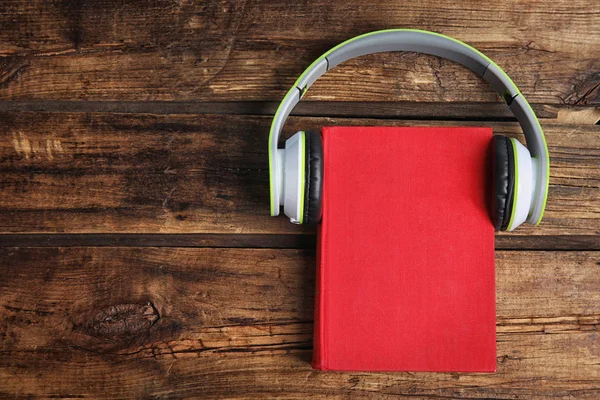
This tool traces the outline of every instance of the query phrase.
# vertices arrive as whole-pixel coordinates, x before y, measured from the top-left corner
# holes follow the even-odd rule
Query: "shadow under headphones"
[[[489,58],[471,46],[450,37],[427,31],[407,29],[390,29],[364,34],[346,41],[333,48],[312,63],[301,75],[279,105],[270,128],[269,146],[270,196],[271,216],[279,215],[281,205],[292,223],[318,223],[321,218],[321,201],[323,182],[323,152],[322,141],[319,133],[299,131],[287,140],[284,149],[278,149],[278,142],[285,122],[291,111],[312,84],[330,69],[346,60],[373,53],[392,51],[407,51],[433,55],[451,60],[466,67],[484,79],[501,96],[520,124],[525,136],[527,148],[516,139],[495,135],[492,140],[492,161],[494,194],[492,208],[492,219],[496,230],[513,230],[525,221],[531,224],[540,224],[546,204],[549,180],[549,155],[543,131],[534,112],[517,87],[504,71]]]

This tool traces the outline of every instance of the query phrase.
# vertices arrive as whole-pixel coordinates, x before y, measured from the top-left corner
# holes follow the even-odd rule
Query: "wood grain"
[[[307,233],[313,228],[293,226],[283,218],[269,218],[268,213],[268,178],[266,144],[269,118],[252,116],[59,113],[0,113],[0,120],[6,132],[0,139],[0,160],[2,192],[0,199],[0,231],[6,233]],[[562,236],[569,235],[598,236],[600,231],[600,171],[598,164],[600,153],[600,127],[595,125],[570,125],[544,123],[552,161],[550,194],[544,221],[538,228],[525,226],[511,235]],[[286,129],[290,132],[327,125],[492,125],[496,133],[519,135],[517,123],[421,121],[298,117],[291,119]]]
[[[419,398],[522,398],[541,399],[553,397],[592,399],[600,396],[600,343],[597,339],[600,316],[600,257],[598,252],[497,252],[498,373],[492,374],[415,374],[323,373],[310,370],[315,252],[304,250],[278,250],[127,248],[2,248],[0,254],[0,377],[3,383],[1,391],[5,397],[101,397],[108,398],[141,397],[178,398],[190,396],[208,398],[282,397],[286,398],[329,397],[344,398],[401,395]]]
[[[483,51],[507,71],[531,102],[545,104],[599,105],[600,3],[587,0],[529,0],[499,1],[475,5],[469,0],[454,1],[451,5],[435,0],[405,2],[348,0],[342,4],[321,0],[299,2],[245,1],[224,0],[207,2],[175,0],[102,0],[90,2],[79,0],[4,0],[0,17],[0,99],[7,100],[195,100],[204,101],[279,100],[304,68],[325,51],[344,40],[369,31],[399,27],[427,29],[456,37]],[[309,92],[308,98],[321,100],[432,101],[495,102],[496,96],[485,84],[463,68],[447,61],[423,55],[396,53],[367,56],[334,69]]]

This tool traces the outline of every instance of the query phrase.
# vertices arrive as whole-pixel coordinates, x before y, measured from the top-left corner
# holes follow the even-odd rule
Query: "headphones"
[[[323,152],[322,141],[319,133],[299,131],[287,140],[284,149],[278,149],[278,143],[284,124],[292,110],[312,84],[334,66],[353,58],[374,53],[392,51],[408,51],[432,55],[448,59],[466,67],[487,81],[502,98],[518,121],[525,136],[527,147],[523,146],[518,140],[497,135],[492,138],[492,166],[494,179],[493,186],[492,218],[495,229],[511,231],[524,222],[537,225],[541,221],[546,204],[549,180],[549,160],[548,149],[542,129],[534,112],[517,87],[504,71],[489,58],[474,48],[456,39],[429,31],[406,29],[390,29],[363,34],[342,43],[328,51],[312,63],[300,76],[279,105],[271,125],[269,140],[270,203],[272,216],[279,215],[281,205],[292,223],[318,223],[321,218],[321,203],[323,183]]]

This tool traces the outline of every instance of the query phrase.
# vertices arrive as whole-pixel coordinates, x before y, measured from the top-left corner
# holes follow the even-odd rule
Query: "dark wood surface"
[[[83,248],[2,248],[0,262],[10,265],[0,274],[4,340],[1,375],[8,383],[9,394],[69,397],[107,396],[111,397],[164,395],[177,398],[188,396],[216,397],[325,397],[368,396],[377,392],[425,397],[545,398],[555,396],[597,398],[597,374],[600,355],[597,351],[597,326],[600,322],[600,274],[596,273],[600,260],[598,252],[567,252],[497,251],[498,372],[494,374],[413,374],[319,373],[310,369],[315,261],[314,250],[138,248]]]
[[[600,2],[588,0],[453,1],[300,2],[159,0],[0,0],[0,398],[381,398],[600,399],[600,77]],[[510,74],[539,115],[547,137],[552,164],[548,206],[543,224],[496,236],[497,328],[498,373],[492,374],[401,373],[337,373],[312,371],[311,364],[316,230],[268,217],[268,180],[266,144],[270,119],[281,97],[303,69],[328,48],[356,34],[392,27],[429,29],[459,38],[485,52]],[[522,138],[518,125],[487,85],[462,67],[438,58],[408,53],[387,53],[362,57],[339,66],[316,84],[296,109],[284,132],[330,125],[487,125],[497,133]]]

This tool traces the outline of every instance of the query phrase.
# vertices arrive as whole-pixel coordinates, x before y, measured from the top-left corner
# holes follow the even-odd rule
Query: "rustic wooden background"
[[[246,398],[374,397],[524,399],[561,398],[599,399],[600,393],[600,127],[600,4],[597,0],[443,1],[346,1],[43,0],[0,0],[0,396],[10,398]],[[460,38],[486,53],[508,72],[538,112],[553,158],[548,206],[542,225],[497,235],[497,374],[365,373],[324,373],[310,370],[315,266],[315,229],[290,225],[284,218],[268,218],[267,135],[275,105],[305,67],[328,48],[359,33],[394,27],[424,28]],[[336,68],[314,86],[290,119],[285,132],[326,125],[490,125],[498,134],[519,135],[519,126],[487,85],[460,66],[438,58],[410,53],[387,53],[363,57]]]

